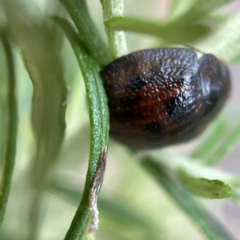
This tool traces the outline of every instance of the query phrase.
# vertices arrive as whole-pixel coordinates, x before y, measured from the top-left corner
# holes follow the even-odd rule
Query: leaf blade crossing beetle
[[[181,48],[161,48],[157,49],[150,49],[138,51],[119,58],[115,60],[103,68],[100,73],[108,98],[108,102],[110,114],[110,135],[114,138],[122,143],[135,149],[145,149],[158,148],[188,141],[201,133],[211,121],[221,110],[229,94],[231,86],[230,79],[230,75],[227,66],[211,54],[205,54],[199,59],[193,50]]]

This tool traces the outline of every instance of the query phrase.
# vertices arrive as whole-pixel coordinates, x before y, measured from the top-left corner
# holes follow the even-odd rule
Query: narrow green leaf
[[[89,201],[89,195],[98,167],[103,150],[108,144],[108,133],[109,129],[107,99],[103,88],[101,79],[98,73],[98,67],[96,63],[87,53],[81,41],[71,25],[66,20],[55,17],[55,21],[60,25],[71,44],[77,59],[84,79],[87,95],[89,109],[90,127],[91,125],[90,134],[91,136],[90,153],[88,170],[82,199],[71,225],[65,238],[66,240],[81,239],[85,232],[89,222],[91,215]]]
[[[223,115],[218,118],[213,124],[210,128],[210,130],[199,146],[193,152],[190,156],[193,160],[194,159],[198,160],[207,165],[213,165],[219,162],[226,155],[227,155],[240,140],[240,118],[238,109],[230,109],[228,108]]]
[[[0,203],[0,224],[1,226],[5,214],[11,186],[12,178],[15,162],[16,147],[17,133],[17,114],[16,91],[16,82],[13,52],[10,44],[9,39],[6,33],[2,33],[1,38],[3,46],[5,53],[8,70],[7,92],[5,101],[7,102],[7,121],[5,126],[6,128],[6,140],[4,144],[4,156],[3,165],[4,163],[1,182]]]
[[[36,151],[33,156],[32,165],[29,182],[36,190],[29,206],[30,210],[29,221],[29,239],[33,240],[36,239],[38,226],[42,221],[39,221],[41,198],[42,191],[48,178],[48,174],[50,169],[56,161],[65,131],[65,115],[67,91],[63,77],[64,76],[60,60],[60,55],[59,46],[56,42],[56,32],[53,25],[51,25],[47,22],[36,23],[22,7],[17,1],[4,1],[4,9],[8,23],[13,39],[20,50],[24,60],[26,68],[32,81],[33,87],[32,110],[32,124],[36,142]]]
[[[211,30],[206,26],[202,25],[199,23],[195,23],[197,24],[192,23],[187,25],[176,25],[175,23],[171,23],[161,24],[156,21],[149,20],[145,20],[129,17],[115,17],[106,21],[105,25],[111,29],[116,30],[120,30],[136,32],[146,34],[148,34],[162,38],[165,40],[175,43],[189,42],[194,41],[207,34]]]
[[[213,152],[216,147],[222,140],[225,137],[229,130],[229,119],[228,117],[227,119],[225,115],[218,117],[210,127],[207,133],[207,135],[203,140],[197,147],[190,155],[191,158],[196,160],[203,161],[209,155]]]
[[[186,11],[182,13],[182,15],[174,20],[176,23],[181,22],[195,22],[199,20],[201,20],[207,15],[211,13],[218,8],[221,7],[227,3],[231,2],[233,0],[222,0],[214,1],[216,0],[208,1],[196,0],[198,1],[194,1],[193,4],[188,7],[186,5]]]
[[[141,236],[145,236],[145,239],[151,240],[156,239],[158,232],[154,229],[155,225],[152,221],[139,211],[139,209],[131,206],[127,203],[115,198],[110,199],[99,197],[98,204],[102,220],[107,219],[108,222],[112,222],[116,227],[116,230],[112,229],[112,232],[118,233],[120,237],[125,235],[119,232],[119,229],[125,229],[125,231],[130,231],[126,229],[134,229],[133,233],[134,232],[140,232]],[[71,186],[71,184],[62,183],[57,181],[53,181],[49,186],[49,191],[56,194],[72,204],[77,205],[83,192]]]
[[[195,195],[207,198],[218,199],[226,198],[230,197],[231,193],[231,189],[229,185],[219,180],[212,180],[204,178],[198,178],[190,176],[189,174],[184,171],[180,169],[176,173],[179,180],[184,187],[185,188],[190,192]]]
[[[214,0],[210,1],[194,0],[172,0],[171,3],[171,17],[173,17],[177,16],[179,18],[184,18],[185,15],[186,22],[187,21],[194,21],[198,20],[211,13],[215,10],[232,1],[233,0]]]
[[[164,166],[155,161],[151,159],[146,157],[141,160],[141,163],[146,171],[148,171],[151,176],[158,182],[172,198],[175,202],[189,217],[202,232],[208,240],[232,240],[233,238],[225,231],[223,227],[216,222],[197,202],[185,191],[172,179],[167,171]]]
[[[41,25],[34,24],[29,16],[16,2],[6,1],[6,7],[5,9],[10,30],[14,40],[20,49],[27,69],[33,84],[34,89],[33,92],[32,115],[32,123],[37,145],[37,150],[34,159],[34,178],[43,177],[42,174],[43,169],[48,169],[54,162],[58,153],[63,137],[65,129],[65,115],[67,91],[63,77],[63,72],[60,60],[59,49],[56,49],[55,44],[55,35],[52,34],[54,29],[46,22]]]
[[[188,11],[188,10],[196,0],[172,0],[170,1],[169,18],[171,18],[172,19],[180,16],[181,15],[182,15]]]
[[[240,120],[239,122],[231,131],[228,135],[224,137],[224,138],[220,145],[216,148],[214,152],[205,159],[205,164],[212,165],[213,165],[220,161],[223,157],[227,155],[240,140]]]
[[[122,30],[136,32],[140,33],[153,35],[161,38],[172,43],[180,43],[191,42],[195,41],[216,29],[218,23],[222,22],[222,18],[217,18],[210,15],[213,11],[227,3],[231,0],[211,1],[205,1],[199,0],[197,1],[190,1],[190,3],[185,1],[179,4],[174,3],[172,5],[179,9],[171,14],[169,18],[161,22],[150,20],[145,19],[145,20],[132,17],[113,17],[105,22],[105,25],[111,29],[118,30]]]
[[[0,64],[1,68],[0,75],[0,119],[0,167],[2,168],[4,160],[4,145],[6,141],[6,126],[7,118],[6,120],[7,105],[6,101],[7,95],[7,69],[8,69],[5,57],[5,52],[3,47],[1,43],[0,45]],[[2,35],[3,31],[0,27],[0,35]]]
[[[203,159],[201,160],[196,160],[188,156],[181,155],[177,154],[173,154],[172,151],[163,150],[160,152],[154,153],[156,154],[151,153],[150,157],[151,156],[159,161],[172,171],[177,173],[180,169],[184,171],[184,172],[191,173],[191,175],[197,178],[201,178],[201,177],[209,179],[221,179],[221,180],[229,183],[235,179],[236,177],[235,175],[230,173],[213,167],[207,166],[204,164]]]
[[[88,50],[98,63],[101,67],[105,65],[110,62],[111,59],[107,47],[98,32],[90,16],[86,5],[86,1],[84,0],[60,0],[60,1],[65,7],[72,19],[79,33],[79,36],[87,48]]]
[[[208,53],[212,53],[216,55],[218,57],[225,60],[225,61],[229,61],[233,59],[239,55],[240,49],[240,34],[238,30],[240,27],[240,13],[236,13],[238,14],[234,14],[221,23],[209,37],[195,46],[198,50],[199,49],[204,52]],[[218,42],[218,44],[215,43]]]
[[[127,46],[125,37],[125,33],[122,31],[116,31],[112,30],[107,27],[105,29],[108,37],[109,47],[110,50],[112,54],[113,59],[127,54]],[[119,16],[123,16],[123,4],[124,6],[123,0],[103,0],[102,4],[104,21],[106,21],[114,17]]]

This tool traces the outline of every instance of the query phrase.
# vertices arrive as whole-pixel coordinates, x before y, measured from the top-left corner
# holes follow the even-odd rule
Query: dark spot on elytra
[[[110,115],[112,115],[112,119],[116,119],[119,121],[127,122],[128,121],[133,121],[136,119],[141,118],[141,112],[138,107],[140,102],[142,99],[142,97],[137,95],[131,95],[125,97],[114,99],[115,100],[111,99],[109,101]]]
[[[163,133],[163,127],[160,122],[156,121],[155,121],[151,123],[146,125],[145,130],[146,133],[148,133],[159,136],[160,135]]]
[[[180,103],[180,100],[178,96],[177,97],[173,97],[169,99],[168,98],[168,103],[166,107],[166,112],[169,117],[174,119],[176,115],[177,116],[178,116],[178,112],[180,111],[179,107]]]
[[[141,100],[142,102],[142,96],[140,95],[132,95],[134,94],[120,98],[119,99],[119,103],[124,109],[125,107],[125,110],[132,107],[140,105],[139,104]]]
[[[111,120],[116,121],[121,121],[122,123],[126,122],[130,122],[134,121],[140,117],[141,117],[141,115],[140,111],[136,109],[137,110],[126,110],[122,111],[120,108],[119,111],[117,111],[115,110],[111,115]],[[111,114],[111,109],[110,112]]]
[[[141,74],[136,74],[138,75],[134,75],[130,76],[130,83],[127,87],[132,90],[136,89],[140,89],[144,86],[148,84],[148,79],[147,79]]]

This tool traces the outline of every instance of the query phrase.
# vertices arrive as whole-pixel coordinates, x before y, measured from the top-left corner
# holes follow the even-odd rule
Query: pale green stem
[[[108,37],[109,47],[113,59],[117,58],[128,53],[125,35],[124,31],[118,31],[112,30],[106,26],[106,32]],[[114,17],[119,17],[123,16],[124,7],[123,0],[104,0],[100,2],[102,2],[104,22]]]

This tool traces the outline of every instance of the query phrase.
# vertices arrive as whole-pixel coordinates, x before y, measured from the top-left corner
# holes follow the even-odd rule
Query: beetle
[[[110,135],[115,139],[126,145],[135,149],[149,149],[163,147],[188,141],[199,135],[215,117],[219,113],[227,99],[231,86],[229,69],[224,63],[211,54],[204,54],[199,60],[194,50],[182,48],[157,48],[143,50],[131,53],[115,60],[103,68],[100,72],[108,99],[108,103],[110,114]]]

